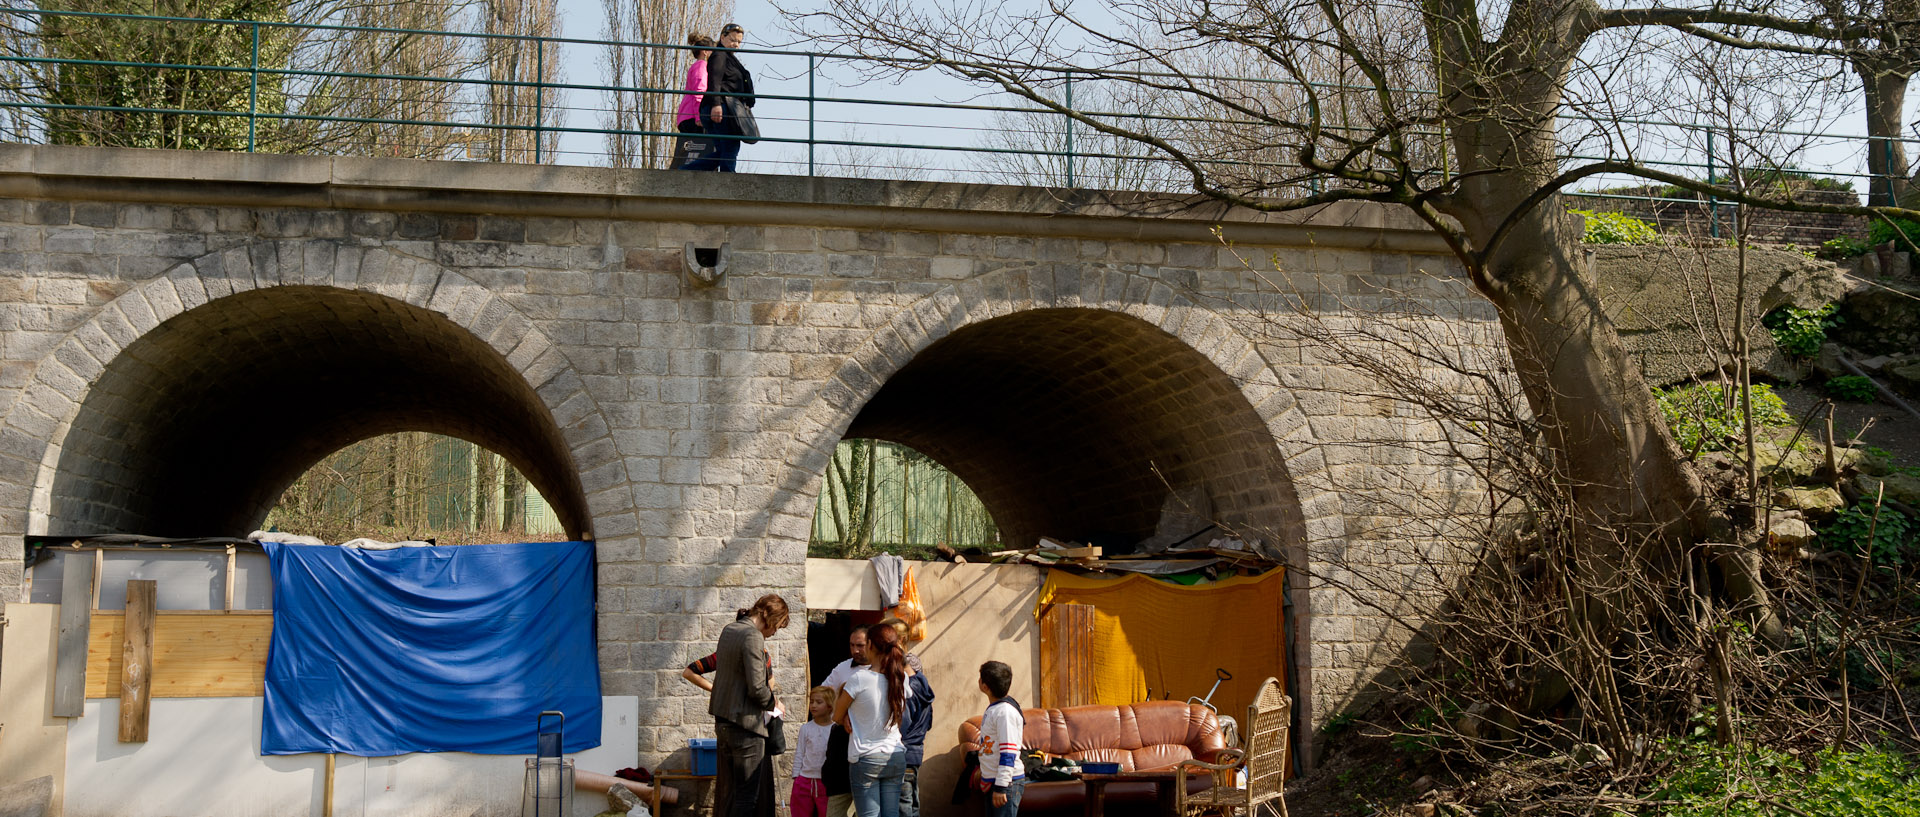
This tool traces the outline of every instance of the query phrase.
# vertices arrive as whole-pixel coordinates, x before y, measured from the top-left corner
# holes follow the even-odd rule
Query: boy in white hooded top
[[[1019,755],[1024,732],[1024,716],[1020,704],[1008,695],[1012,680],[1011,668],[1002,662],[988,661],[981,666],[979,688],[991,701],[983,716],[979,737],[979,770],[981,782],[991,790],[987,817],[1016,817],[1025,782],[1023,767]]]

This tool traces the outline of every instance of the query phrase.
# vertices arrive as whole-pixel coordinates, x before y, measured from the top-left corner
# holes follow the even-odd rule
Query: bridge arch
[[[614,454],[605,421],[561,352],[511,305],[459,274],[381,250],[324,245],[331,263],[315,264],[314,247],[291,265],[270,244],[196,259],[119,296],[41,361],[25,396],[0,426],[0,438],[17,440],[38,432],[42,448],[24,533],[150,532],[159,535],[242,535],[259,523],[288,483],[335,449],[368,437],[400,430],[431,431],[470,440],[502,454],[548,499],[569,535],[590,536],[597,521],[625,513],[630,507],[589,507],[580,475],[589,470],[625,467]],[[599,506],[618,505],[618,496],[594,498]]]
[[[1273,539],[1292,566],[1308,566],[1317,552],[1339,548],[1347,536],[1339,495],[1325,486],[1326,459],[1300,406],[1279,377],[1289,367],[1273,363],[1233,323],[1150,274],[1115,269],[1041,265],[988,272],[927,295],[871,335],[828,381],[799,423],[790,481],[787,532],[802,533],[836,444],[846,436],[874,436],[907,444],[949,466],[979,494],[1004,532],[1016,536],[1150,533],[1168,484],[1206,487],[1219,517],[1252,535]],[[1313,578],[1301,574],[1289,580],[1290,687],[1298,713],[1314,713]],[[986,450],[968,450],[968,443],[1032,420],[1032,427]],[[963,387],[977,393],[951,407],[941,403]],[[1202,422],[1182,422],[1182,406],[1192,406]],[[1114,518],[1123,518],[1125,530],[1095,530]],[[985,413],[994,427],[983,429],[968,414]],[[1086,501],[1087,509],[1060,507]]]
[[[1149,534],[1168,487],[1206,486],[1221,518],[1279,542],[1292,558],[1303,558],[1306,544],[1338,541],[1346,534],[1337,494],[1310,486],[1327,465],[1301,410],[1258,348],[1230,322],[1150,275],[1111,269],[1061,267],[1001,269],[943,288],[898,313],[840,367],[802,420],[797,475],[802,483],[791,512],[814,496],[835,444],[847,436],[870,436],[907,444],[945,464],[977,491],[1012,542],[1045,535]],[[1080,512],[1042,508],[1065,501],[1085,504]],[[1078,470],[1073,489],[1046,488]],[[1115,472],[1107,477],[1086,477],[1088,463]],[[1118,519],[1120,524],[1105,529],[1093,519]],[[1206,419],[1183,423],[1182,414]]]

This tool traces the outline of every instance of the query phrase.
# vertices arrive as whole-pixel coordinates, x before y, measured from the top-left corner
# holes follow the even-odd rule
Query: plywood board
[[[272,616],[241,613],[196,613],[161,611],[155,614],[152,645],[154,670],[151,677],[151,698],[263,696],[267,649],[271,638]],[[86,698],[119,698],[123,659],[125,615],[117,612],[97,612],[93,617],[88,646]]]
[[[123,646],[121,665],[119,736],[120,742],[146,742],[148,734],[149,708],[153,662],[153,639],[157,583],[153,580],[129,580],[126,584]]]
[[[1041,706],[1047,708],[1063,708],[1094,703],[1093,686],[1093,640],[1095,621],[1094,606],[1081,604],[1049,604],[1040,624],[1042,689]]]
[[[95,562],[92,556],[71,553],[63,555],[57,657],[53,680],[52,714],[61,717],[78,717],[83,713],[83,694],[90,678],[106,682],[98,673],[89,673],[88,658],[91,648],[89,628],[95,575]]]
[[[918,655],[934,692],[934,728],[926,735],[924,764],[919,771],[923,813],[929,817],[960,817],[974,813],[948,803],[948,797],[962,771],[965,759],[958,745],[959,724],[982,713],[988,702],[978,689],[979,667],[985,660],[1001,660],[1013,669],[1012,696],[1030,706],[1040,699],[1038,624],[1033,614],[1047,570],[1033,565],[925,562],[910,562],[927,612],[927,640],[909,646]]]

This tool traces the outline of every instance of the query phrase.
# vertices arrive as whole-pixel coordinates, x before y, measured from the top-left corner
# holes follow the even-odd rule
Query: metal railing
[[[570,38],[501,31],[466,32],[330,23],[206,19],[11,8],[12,24],[0,45],[0,139],[22,142],[141,145],[232,150],[658,167],[678,136],[671,116],[684,91],[612,75],[613,57],[643,56],[674,67],[655,76],[679,77],[691,59],[690,46]],[[1189,186],[1184,169],[1131,143],[1092,131],[1053,110],[916,71],[913,85],[891,98],[860,93],[879,84],[861,81],[861,58],[810,50],[739,49],[760,85],[755,112],[764,136],[741,157],[743,170],[803,174],[1176,190]],[[1123,106],[1092,91],[1112,91],[1114,79],[1062,66],[1042,86],[1058,90],[1057,104],[1089,118],[1200,140],[1256,123]],[[1640,162],[1672,173],[1711,180],[1729,171],[1726,143],[1762,132],[1675,122],[1598,120],[1568,115],[1563,122],[1658,131],[1667,148]],[[1826,158],[1805,169],[1816,176],[1871,183],[1863,153],[1892,141],[1773,129],[1764,135],[1827,143]],[[1204,158],[1213,171],[1274,179],[1317,191],[1320,181],[1289,166],[1283,148]],[[1449,173],[1444,133],[1429,129],[1411,134],[1425,144],[1437,173]],[[1291,83],[1268,78],[1202,77],[1206,80],[1283,94]],[[1583,196],[1677,203],[1697,202],[1694,196],[1632,195],[1590,189]],[[172,59],[169,44],[193,40],[221,58]],[[563,72],[590,65],[596,81],[568,81]],[[1568,162],[1608,158],[1569,151]],[[126,51],[107,54],[117,36]]]

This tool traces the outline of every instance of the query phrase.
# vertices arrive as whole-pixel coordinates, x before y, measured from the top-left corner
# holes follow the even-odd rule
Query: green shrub
[[[1865,502],[1848,507],[1829,522],[1820,526],[1817,533],[1824,548],[1856,555],[1870,555],[1875,564],[1905,565],[1916,543],[1911,521],[1902,513],[1889,507],[1882,507],[1876,524],[1871,506]],[[1868,542],[1869,530],[1873,531],[1872,540]]]
[[[1809,310],[1792,307],[1783,307],[1770,312],[1762,318],[1762,322],[1770,331],[1776,343],[1783,352],[1796,357],[1807,358],[1816,355],[1826,339],[1828,330],[1837,327],[1843,320],[1837,315],[1838,303],[1830,303],[1817,309]]]
[[[1676,439],[1684,450],[1731,450],[1743,437],[1741,422],[1741,402],[1734,390],[1714,384],[1702,384],[1655,391],[1657,405]],[[1753,421],[1757,427],[1790,425],[1794,422],[1781,398],[1767,384],[1752,385]]]
[[[1820,258],[1831,260],[1845,260],[1863,255],[1870,251],[1872,245],[1866,241],[1852,236],[1840,236],[1821,243],[1820,247],[1816,254]]]
[[[1871,403],[1877,399],[1877,388],[1869,377],[1855,375],[1832,377],[1825,382],[1824,388],[1827,393],[1837,399],[1850,402]]]
[[[1891,224],[1886,219],[1875,219],[1869,227],[1868,241],[1872,246],[1892,241],[1896,243],[1896,249],[1911,253],[1920,251],[1916,246],[1916,242],[1920,242],[1920,223],[1910,219],[1894,218]]]
[[[1801,759],[1765,747],[1743,746],[1719,748],[1691,743],[1677,748],[1672,757],[1676,764],[1651,798],[1678,802],[1658,812],[1666,817],[1779,817],[1787,813],[1766,802],[1774,799],[1802,813],[1827,817],[1920,817],[1920,783],[1913,760],[1893,750],[1872,748],[1849,751],[1823,751],[1813,756],[1811,774]]]
[[[1660,237],[1656,229],[1645,221],[1621,213],[1575,209],[1569,211],[1585,218],[1585,230],[1582,239],[1583,243],[1641,245],[1659,243]]]

